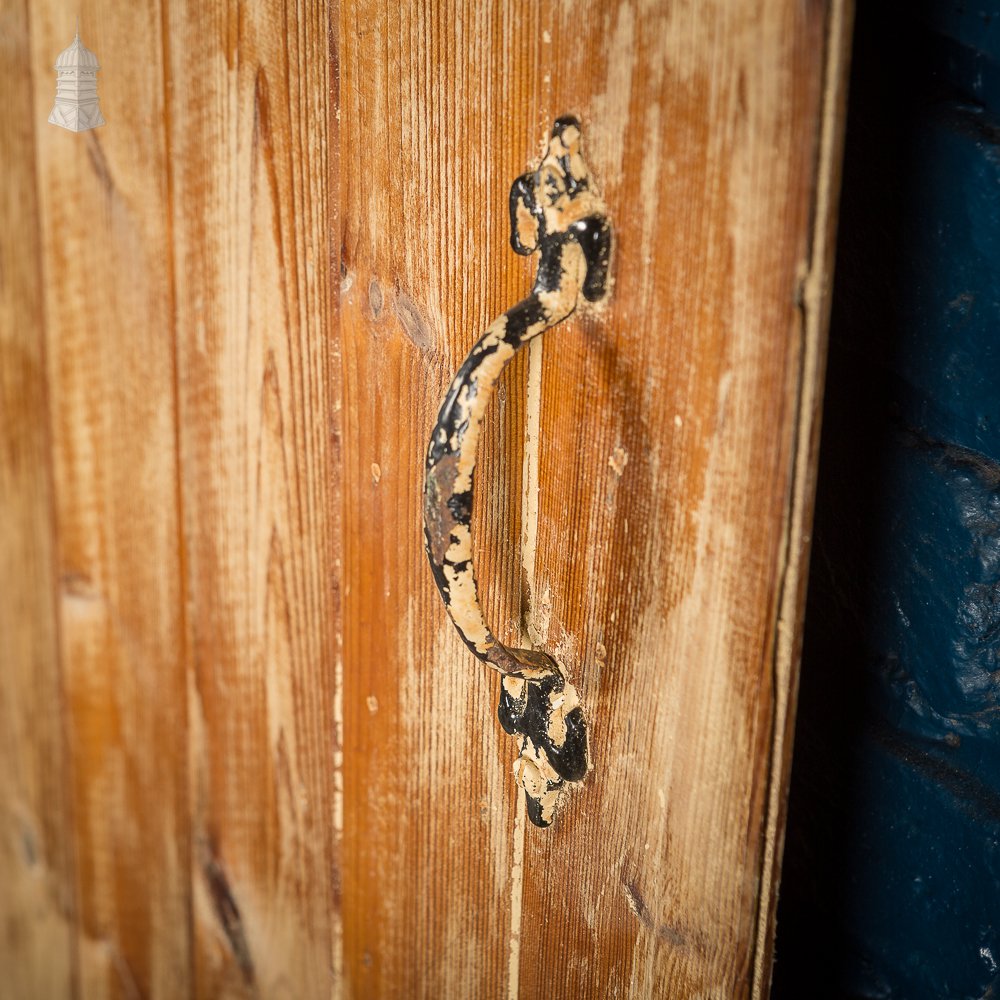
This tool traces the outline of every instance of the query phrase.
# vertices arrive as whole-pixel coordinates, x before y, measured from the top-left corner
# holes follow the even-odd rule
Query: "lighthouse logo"
[[[57,89],[54,107],[48,119],[49,123],[77,132],[88,130],[106,124],[98,104],[96,76],[99,66],[96,55],[84,46],[80,38],[78,23],[76,36],[72,44],[59,55],[54,66],[57,74]]]

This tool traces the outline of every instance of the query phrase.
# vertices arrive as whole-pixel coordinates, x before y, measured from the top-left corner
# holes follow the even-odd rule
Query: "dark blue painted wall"
[[[778,918],[774,996],[780,998],[1000,998],[1000,3],[858,0],[817,510],[784,873]]]

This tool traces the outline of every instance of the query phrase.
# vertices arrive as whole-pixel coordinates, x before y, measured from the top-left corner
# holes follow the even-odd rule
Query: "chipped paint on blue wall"
[[[778,920],[774,996],[780,998],[1000,998],[1000,4],[933,0],[858,0],[818,497],[787,838]]]

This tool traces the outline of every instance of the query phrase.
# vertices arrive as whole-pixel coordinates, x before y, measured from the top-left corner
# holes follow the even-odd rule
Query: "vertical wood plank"
[[[191,665],[189,684],[196,993],[206,996],[324,996],[333,988],[338,903],[334,831],[336,737],[334,711],[337,651],[339,502],[335,266],[330,237],[336,230],[335,123],[329,96],[335,73],[326,5],[171,4],[168,14],[170,100],[168,110],[172,173],[184,541]]]
[[[59,0],[32,4],[32,66],[49,67],[72,39],[78,11],[82,38],[100,59],[99,92],[107,127],[76,134],[45,124],[54,97],[54,75],[36,76],[34,89],[47,328],[47,356],[53,431],[61,650],[69,744],[73,765],[73,805],[78,897],[77,933],[82,996],[173,997],[189,989],[189,922],[184,628],[178,530],[175,390],[166,144],[163,123],[163,66],[159,8],[125,7],[99,0],[77,8]]]
[[[552,52],[563,54],[546,98],[553,114],[573,109],[583,118],[590,159],[616,223],[615,292],[608,308],[544,344],[536,609],[547,594],[540,632],[580,686],[591,722],[594,772],[551,836],[528,839],[520,985],[526,995],[749,996],[753,979],[776,711],[789,695],[791,662],[776,670],[778,607],[790,558],[800,560],[809,517],[788,527],[803,393],[815,401],[816,352],[822,340],[821,323],[806,329],[803,300],[809,276],[829,4],[763,0],[754,4],[634,5],[626,1],[552,18]]]
[[[499,681],[469,657],[442,610],[423,553],[420,501],[426,440],[444,388],[474,340],[494,317],[527,293],[529,268],[509,250],[505,196],[538,136],[519,111],[532,92],[535,16],[523,5],[451,3],[406,5],[362,0],[343,3],[341,15],[341,187],[343,254],[341,314],[344,398],[344,919],[345,983],[350,996],[496,996],[506,991],[509,969],[514,794],[509,778],[514,746],[495,721]],[[519,502],[525,370],[522,360],[505,380],[489,418],[474,516],[486,601],[504,639],[517,641],[520,630]]]
[[[29,11],[27,2],[5,0],[0,6],[0,94],[0,177],[0,335],[0,605],[0,887],[0,967],[5,981],[0,991],[15,997],[64,997],[72,994],[75,973],[73,927],[75,896],[69,783],[63,721],[56,599],[55,546],[45,343],[44,295],[35,146],[36,120],[33,103]]]

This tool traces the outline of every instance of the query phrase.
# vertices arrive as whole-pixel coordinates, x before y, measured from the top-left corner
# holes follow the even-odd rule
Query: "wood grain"
[[[338,486],[339,388],[336,365],[335,176],[333,169],[330,27],[326,6],[217,4],[169,7],[166,21],[175,270],[179,430],[189,663],[187,693],[191,739],[190,825],[193,898],[193,989],[198,996],[324,996],[332,989],[338,914],[335,850],[335,675],[338,650]]]
[[[781,874],[790,781],[803,631],[817,474],[833,276],[839,213],[842,159],[846,121],[848,78],[853,30],[853,7],[846,3],[829,9],[823,87],[823,103],[816,171],[808,272],[803,280],[801,297],[803,346],[792,484],[785,547],[781,557],[782,578],[774,662],[775,692],[774,720],[753,975],[753,996],[764,996],[769,992],[774,954],[778,890]]]
[[[19,582],[16,598],[0,601],[4,630],[13,636],[0,695],[4,726],[2,873],[5,877],[3,956],[16,950],[16,996],[325,995],[336,978],[337,905],[334,690],[338,643],[338,392],[332,235],[336,230],[330,21],[324,6],[301,15],[290,4],[253,12],[226,5],[122,8],[96,1],[82,9],[82,37],[100,58],[99,92],[107,128],[76,135],[45,124],[54,93],[53,60],[71,40],[76,11],[53,0],[11,10],[10,100],[2,122],[16,181],[4,190],[3,279],[3,401],[4,569]]]
[[[76,135],[44,124],[55,90],[48,67],[71,38],[76,11],[61,0],[3,0],[1,150],[7,172],[0,237],[0,570],[3,574],[0,724],[0,961],[17,996],[738,997],[766,993],[812,488],[843,79],[847,1],[490,3],[345,0],[338,6],[86,2],[82,38],[98,53],[104,129]],[[425,445],[444,388],[483,328],[529,290],[531,264],[508,249],[508,185],[538,157],[553,117],[581,116],[587,156],[616,225],[613,300],[544,335],[506,374],[484,428],[474,519],[479,579],[489,619],[505,643],[536,644],[561,660],[581,692],[590,725],[594,771],[547,832],[529,827],[509,773],[516,749],[495,720],[499,683],[463,648],[440,603],[423,554],[420,503]]]
[[[506,198],[510,180],[523,167],[524,123],[505,113],[502,100],[522,101],[530,82],[516,63],[519,41],[503,7],[468,4],[410,5],[354,1],[341,6],[341,145],[344,548],[344,988],[349,996],[492,996],[508,973],[511,893],[510,841],[515,812],[509,777],[512,747],[496,722],[497,683],[465,653],[441,607],[423,553],[420,498],[426,441],[443,390],[475,337],[527,287],[527,268],[507,248]],[[481,476],[496,487],[481,494],[476,521],[490,558],[483,565],[491,614],[503,639],[517,639],[520,626],[517,550],[524,365],[516,365],[489,423]]]
[[[771,761],[777,709],[788,697],[790,665],[776,672],[779,604],[790,560],[799,561],[807,525],[789,523],[803,392],[812,397],[822,369],[813,357],[823,337],[817,327],[807,330],[803,300],[810,275],[829,7],[777,2],[606,11],[591,47],[581,45],[578,23],[553,23],[554,50],[583,49],[581,64],[597,76],[593,96],[555,87],[554,106],[573,100],[591,127],[590,156],[619,224],[615,296],[607,311],[544,346],[538,568],[540,591],[551,594],[551,614],[543,625],[548,647],[560,650],[592,715],[595,775],[552,839],[532,839],[527,857],[521,986],[531,996],[561,988],[577,996],[746,996],[751,992],[756,956]],[[545,873],[571,869],[574,878],[560,881]]]
[[[53,77],[35,80],[34,96],[45,289],[46,348],[51,409],[62,677],[72,777],[78,907],[76,923],[78,988],[84,996],[171,996],[188,988],[189,943],[186,931],[189,910],[185,669],[177,494],[175,387],[166,138],[164,130],[159,10],[94,2],[81,9],[84,41],[100,54],[100,102],[109,127],[77,135],[45,124],[53,100]],[[72,39],[77,10],[60,0],[31,5],[32,66],[48,67]]]
[[[37,181],[28,3],[6,1],[0,8],[0,91],[5,97],[0,103],[0,252],[0,506],[3,522],[0,532],[0,882],[0,967],[4,971],[0,993],[18,998],[68,996],[73,986],[75,887],[70,793],[62,718],[54,537],[52,530],[53,498],[44,325],[44,283]]]
[[[344,166],[341,193],[347,275],[342,320],[345,392],[345,953],[352,995],[747,996],[762,958],[758,922],[775,830],[772,757],[794,673],[790,654],[777,666],[779,608],[790,565],[802,563],[809,518],[792,510],[799,440],[810,438],[822,355],[822,295],[802,304],[811,275],[829,17],[843,5],[764,0],[750,5],[583,4],[570,7],[432,5],[400,13],[372,1],[345,5],[341,26]],[[520,494],[522,483],[487,467],[479,477],[478,570],[497,607],[529,605],[521,628],[560,658],[581,688],[591,722],[595,772],[553,830],[543,834],[519,826],[504,762],[514,755],[490,720],[496,685],[460,647],[435,603],[419,546],[420,457],[441,389],[486,322],[527,290],[525,270],[506,250],[505,188],[536,154],[553,117],[568,112],[582,116],[588,156],[617,226],[616,290],[610,307],[547,335],[532,360],[541,382],[524,397],[524,413],[539,412],[540,432],[524,451],[523,594],[492,547],[513,535],[500,497]],[[421,353],[384,307],[386,286],[403,292],[429,319]],[[477,793],[497,796],[486,830],[471,822]],[[372,486],[368,466],[389,454],[396,473]],[[501,424],[506,449],[517,427]]]

